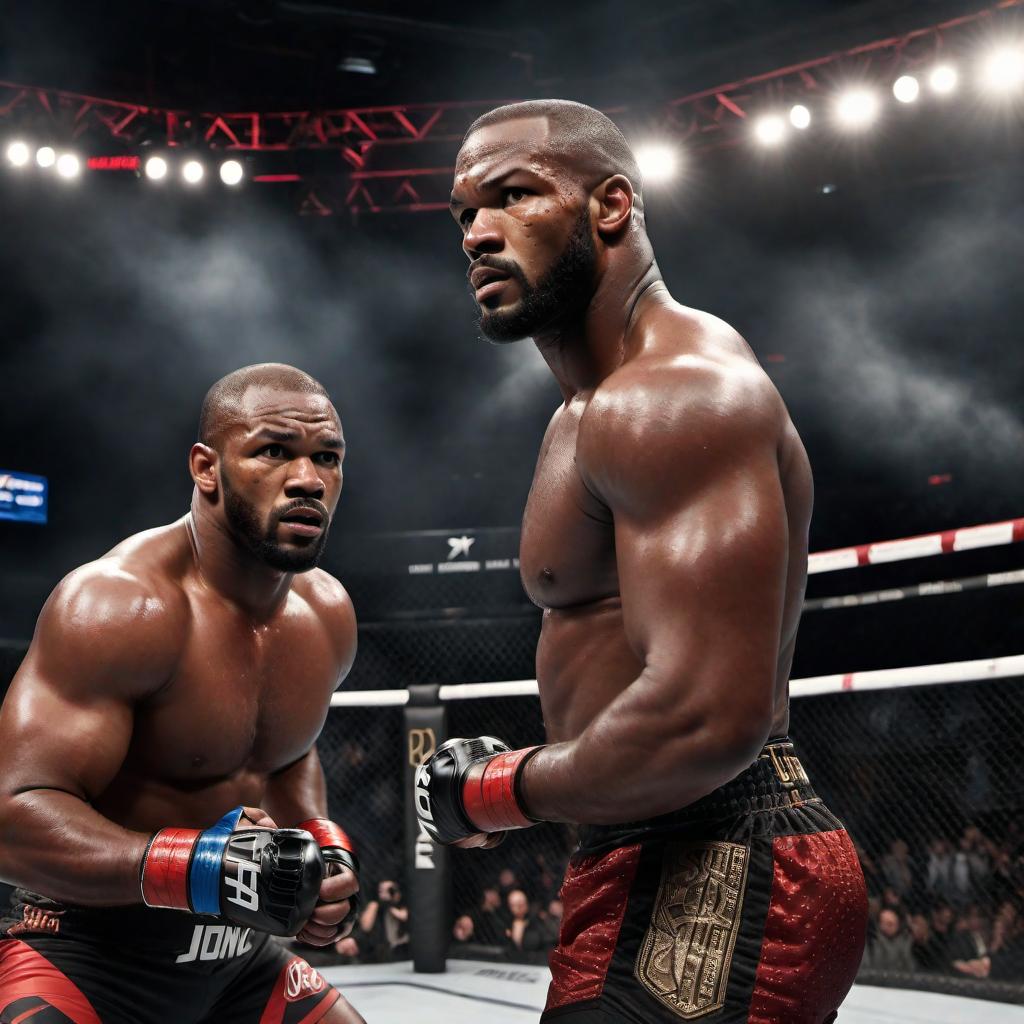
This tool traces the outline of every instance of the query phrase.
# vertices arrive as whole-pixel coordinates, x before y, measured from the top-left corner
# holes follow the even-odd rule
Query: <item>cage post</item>
[[[439,699],[439,685],[409,685],[409,702],[404,709],[405,768],[406,862],[409,866],[410,918],[410,944],[415,972],[444,973],[448,941],[447,930],[451,892],[449,853],[447,847],[435,845],[420,825],[416,810],[416,771],[447,737],[447,712]]]

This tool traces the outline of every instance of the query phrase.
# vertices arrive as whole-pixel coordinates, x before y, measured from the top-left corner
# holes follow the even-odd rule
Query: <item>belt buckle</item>
[[[776,745],[770,745],[766,748],[777,776],[784,786],[795,787],[801,784],[809,784],[809,779],[799,759],[795,754],[781,752],[786,749],[793,750],[791,744],[780,744]]]

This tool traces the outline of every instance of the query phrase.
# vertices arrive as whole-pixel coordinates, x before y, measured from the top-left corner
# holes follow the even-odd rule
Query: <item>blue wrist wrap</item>
[[[196,843],[189,872],[189,895],[192,906],[196,913],[219,915],[221,911],[219,894],[224,852],[232,832],[236,829],[244,808],[239,806],[226,814],[214,825],[200,833]]]

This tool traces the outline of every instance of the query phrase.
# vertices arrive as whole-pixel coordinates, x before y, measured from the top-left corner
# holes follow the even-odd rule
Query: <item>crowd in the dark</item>
[[[557,943],[562,914],[562,905],[559,895],[561,870],[550,868],[545,854],[538,851],[527,872],[505,865],[480,890],[478,898],[469,905],[458,906],[452,928],[449,955],[492,955],[515,962],[544,963],[550,950]]]
[[[915,850],[902,838],[893,839],[885,853],[875,859],[859,848],[869,892],[870,928],[863,966],[872,969],[950,974],[1018,983],[1024,976],[1024,833],[1014,821],[999,840],[993,838],[974,825],[968,825],[953,842],[948,837],[934,837],[921,849]]]

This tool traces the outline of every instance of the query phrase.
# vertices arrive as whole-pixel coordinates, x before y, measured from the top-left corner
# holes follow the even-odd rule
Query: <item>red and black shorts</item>
[[[583,827],[562,888],[563,914],[559,942],[551,957],[552,981],[542,1021],[554,1024],[672,1024],[693,1019],[716,1024],[821,1024],[833,1021],[861,963],[867,924],[867,902],[864,879],[856,852],[844,828],[815,794],[789,740],[771,740],[755,763],[734,780],[681,811],[644,822],[617,826]]]
[[[143,907],[72,909],[18,889],[0,937],[0,1024],[215,1024],[311,1024],[322,1019],[340,996],[312,966],[269,936],[213,918]]]

